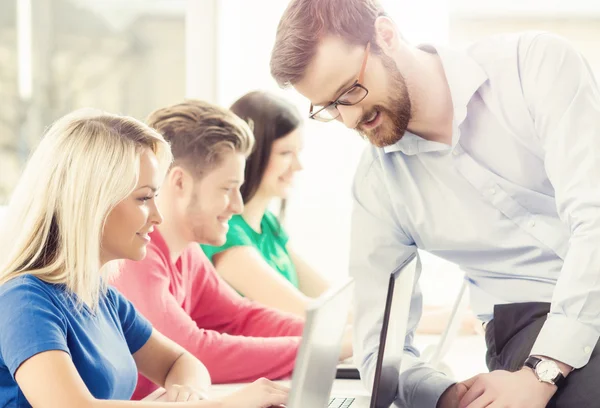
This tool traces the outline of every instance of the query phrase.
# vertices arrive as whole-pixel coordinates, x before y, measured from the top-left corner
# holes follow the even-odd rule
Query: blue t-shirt
[[[62,350],[69,354],[79,374],[93,396],[98,399],[128,400],[132,396],[137,380],[137,369],[132,355],[146,343],[152,333],[152,327],[116,289],[110,287],[106,295],[101,298],[97,312],[93,313],[87,308],[77,309],[75,297],[67,292],[64,285],[48,284],[30,274],[13,279],[0,287],[0,407],[30,407],[14,378],[15,373],[22,363],[36,354],[51,350]]]

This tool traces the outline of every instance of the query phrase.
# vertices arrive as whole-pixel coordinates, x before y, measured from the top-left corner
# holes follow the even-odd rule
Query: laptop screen
[[[410,298],[413,290],[417,259],[415,253],[407,259],[395,272],[390,275],[380,338],[370,408],[389,408],[396,398],[398,391],[401,362],[404,346],[404,338],[407,328],[409,314]]]
[[[333,385],[341,347],[341,342],[347,322],[348,311],[350,307],[352,279],[344,284],[328,292],[311,304],[307,311],[306,322],[293,374],[291,391],[287,406],[290,408],[327,407]],[[395,399],[398,391],[400,366],[404,343],[404,338],[407,328],[410,300],[414,284],[416,265],[416,254],[406,260],[390,277],[383,319],[371,398],[369,404],[371,408],[389,408]],[[361,386],[357,380],[357,388]]]
[[[346,283],[327,292],[309,306],[301,342],[293,374],[291,391],[287,406],[291,408],[326,407],[328,403],[338,360],[340,355],[342,338],[347,322],[351,302],[353,281],[349,279]]]

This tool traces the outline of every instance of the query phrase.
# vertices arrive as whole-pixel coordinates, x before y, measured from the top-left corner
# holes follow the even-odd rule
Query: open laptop
[[[292,408],[389,408],[395,399],[398,389],[401,359],[404,344],[397,344],[398,339],[404,339],[407,328],[410,297],[413,289],[417,260],[415,254],[410,257],[390,276],[372,390],[371,397],[348,395],[344,396],[330,395],[333,385],[351,298],[352,279],[323,295],[307,308],[306,321],[293,375],[290,394],[287,407]],[[357,380],[357,388],[361,386]]]

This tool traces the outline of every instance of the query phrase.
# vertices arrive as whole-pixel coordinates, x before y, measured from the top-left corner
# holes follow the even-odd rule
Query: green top
[[[235,246],[250,246],[256,248],[263,257],[267,263],[279,273],[295,287],[298,288],[299,284],[296,270],[291,258],[286,248],[288,240],[288,236],[277,219],[271,212],[267,211],[261,221],[261,233],[258,233],[250,227],[241,215],[234,215],[229,222],[229,228],[226,239],[226,243],[220,247],[216,247],[208,245],[200,245],[207,257],[213,262],[214,255]]]

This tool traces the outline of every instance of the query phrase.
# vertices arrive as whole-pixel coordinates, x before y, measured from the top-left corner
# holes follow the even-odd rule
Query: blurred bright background
[[[308,112],[308,102],[292,90],[280,91],[269,75],[269,57],[278,20],[288,2],[280,0],[0,0],[0,206],[7,202],[30,151],[37,143],[45,127],[58,117],[76,108],[90,106],[143,119],[154,109],[190,97],[199,98],[227,106],[249,90],[264,89],[285,94],[303,112]],[[487,35],[528,30],[545,30],[564,36],[584,55],[600,77],[600,1],[596,0],[409,0],[383,0],[384,5],[406,38],[413,43],[427,42],[460,46]],[[365,142],[340,124],[311,123],[307,122],[305,128],[304,171],[299,177],[288,211],[287,224],[294,247],[332,282],[347,275],[347,256],[349,248],[350,187],[355,167]],[[422,284],[426,304],[447,305],[452,303],[461,285],[462,275],[455,266],[425,254]],[[484,357],[480,354],[472,367],[481,365]],[[475,346],[482,350],[482,339]]]

